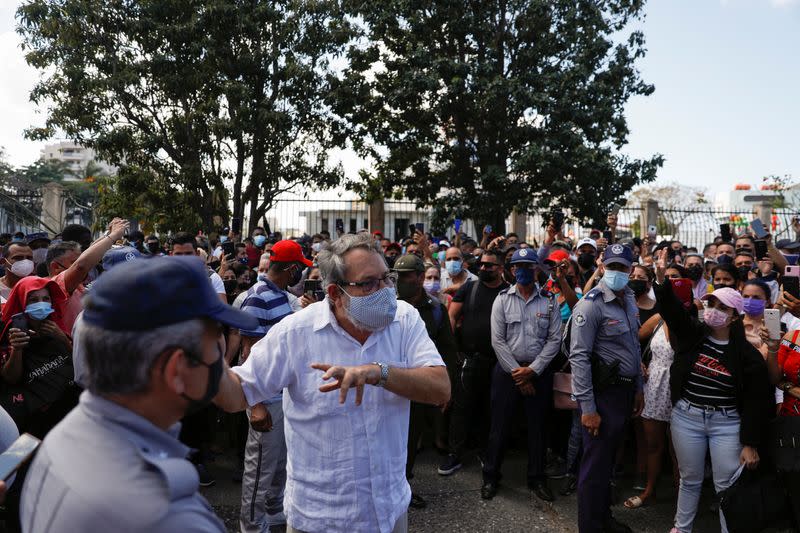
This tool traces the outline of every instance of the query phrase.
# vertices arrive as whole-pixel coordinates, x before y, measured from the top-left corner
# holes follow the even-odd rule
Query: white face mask
[[[33,250],[33,260],[36,265],[46,262],[47,248],[41,248],[39,249]]]
[[[29,275],[33,272],[35,266],[33,261],[28,259],[24,259],[11,264],[10,270],[14,275],[21,278],[25,277]]]

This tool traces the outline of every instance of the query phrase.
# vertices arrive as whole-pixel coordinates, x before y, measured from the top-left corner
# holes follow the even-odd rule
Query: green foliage
[[[348,25],[333,1],[188,0],[28,0],[18,9],[18,30],[24,40],[27,62],[45,73],[30,95],[34,103],[51,103],[45,127],[27,131],[30,138],[45,139],[57,131],[97,151],[100,158],[120,167],[120,178],[102,192],[119,198],[103,198],[103,206],[129,210],[115,214],[157,218],[159,227],[192,230],[224,225],[229,217],[229,186],[233,189],[233,216],[241,220],[246,213],[254,227],[279,193],[300,184],[328,187],[341,181],[342,170],[328,165],[328,151],[344,141],[322,100],[329,90],[330,61],[348,39]],[[190,208],[196,216],[184,215]]]
[[[579,218],[599,222],[605,219],[605,206],[639,183],[653,180],[664,159],[659,155],[638,161],[620,153],[629,133],[623,107],[632,96],[648,96],[655,89],[641,80],[634,62],[644,55],[644,37],[639,31],[623,35],[630,21],[641,17],[642,0],[413,0],[401,2],[346,2],[349,10],[363,21],[362,38],[348,50],[349,64],[330,105],[351,124],[354,147],[360,154],[376,161],[366,183],[353,186],[364,195],[401,193],[423,205],[432,205],[452,217],[468,217],[500,227],[514,206],[524,212],[556,205],[570,207]]]

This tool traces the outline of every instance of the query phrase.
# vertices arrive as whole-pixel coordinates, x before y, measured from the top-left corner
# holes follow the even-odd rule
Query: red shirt
[[[778,363],[783,372],[784,379],[790,382],[796,386],[800,386],[800,346],[797,341],[800,330],[795,330],[791,341],[784,339],[781,342],[777,355],[778,359]],[[800,416],[800,400],[788,394],[784,394],[784,399],[778,416]]]

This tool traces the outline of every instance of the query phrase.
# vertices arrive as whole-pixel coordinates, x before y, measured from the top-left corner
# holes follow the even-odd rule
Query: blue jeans
[[[682,533],[690,533],[698,506],[704,474],[706,453],[710,450],[714,484],[717,493],[729,487],[733,476],[738,468],[740,455],[743,447],[740,441],[740,418],[736,409],[723,411],[706,410],[692,406],[684,400],[679,400],[673,408],[671,418],[671,432],[681,478],[674,526]],[[720,525],[722,533],[727,533],[727,525],[720,509]]]

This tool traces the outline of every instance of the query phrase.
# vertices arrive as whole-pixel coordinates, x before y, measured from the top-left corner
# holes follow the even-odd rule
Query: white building
[[[84,178],[87,169],[90,163],[97,167],[100,173],[112,175],[117,173],[117,168],[104,162],[96,160],[96,155],[93,149],[85,147],[71,141],[60,141],[48,144],[41,150],[41,160],[60,161],[66,163],[70,174],[64,176],[65,181],[76,181]]]

